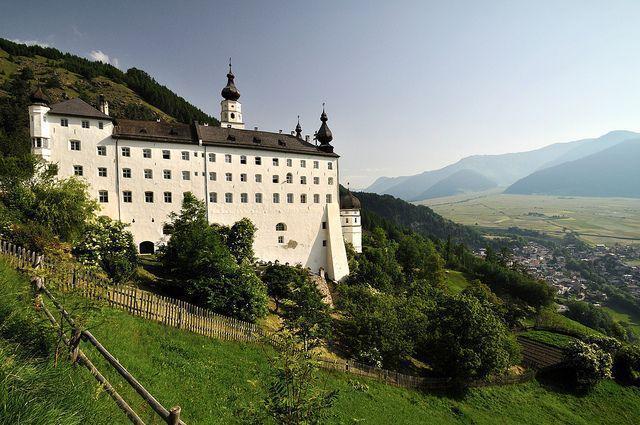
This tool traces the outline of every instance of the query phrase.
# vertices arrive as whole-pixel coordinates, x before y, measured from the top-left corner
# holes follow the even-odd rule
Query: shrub
[[[305,277],[292,288],[290,299],[284,305],[284,311],[283,315],[285,328],[301,339],[305,350],[321,345],[321,341],[329,336],[331,332],[331,327],[330,308],[324,301],[324,297],[313,281],[311,281],[308,276],[303,276]]]
[[[267,285],[268,294],[274,299],[275,303],[276,311],[278,311],[281,302],[286,299],[290,299],[292,288],[300,285],[304,281],[306,273],[301,267],[291,267],[286,265],[276,264],[271,264],[267,266],[262,277],[263,282]]]
[[[578,340],[570,343],[565,352],[565,360],[567,365],[573,376],[573,384],[577,390],[588,390],[592,388],[603,379],[611,377],[612,359],[611,355],[600,348],[597,344],[591,343],[586,343]]]
[[[120,283],[129,279],[136,269],[137,261],[137,254],[132,233],[126,230],[128,225],[111,219],[105,216],[101,216],[89,226],[82,240],[73,248],[73,253],[83,264],[101,268],[115,283]]]
[[[613,376],[621,383],[640,386],[640,347],[636,345],[625,345],[615,354],[613,365]]]

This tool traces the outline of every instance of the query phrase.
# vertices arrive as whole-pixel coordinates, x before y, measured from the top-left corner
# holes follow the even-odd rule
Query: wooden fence
[[[80,348],[80,342],[84,341],[92,345],[107,362],[140,396],[168,425],[187,425],[180,419],[181,409],[178,405],[170,409],[165,408],[90,332],[79,327],[69,313],[44,284],[44,278],[35,275],[31,280],[34,290],[34,306],[37,311],[42,311],[59,334],[60,340],[69,348],[69,356],[72,363],[84,365],[132,422],[137,425],[145,425],[144,421],[137,414]],[[0,252],[5,255],[11,265],[19,269],[25,269],[32,268],[36,270],[41,269],[43,265],[43,258],[35,253],[18,247],[10,243],[0,242]],[[60,323],[53,315],[44,300],[43,294],[53,304],[60,316]],[[69,327],[63,326],[64,321]]]
[[[133,315],[156,321],[166,325],[194,332],[209,337],[242,342],[258,342],[269,334],[257,325],[221,315],[183,301],[159,295],[126,285],[113,285],[107,280],[79,267],[64,269],[43,259],[42,266],[51,273],[50,282],[61,291],[75,291],[81,295],[94,300],[103,301],[114,307],[121,308]],[[446,378],[436,378],[408,375],[393,371],[374,367],[350,360],[333,360],[321,358],[318,365],[325,369],[334,370],[380,380],[391,385],[408,388],[441,389],[452,386],[451,380]],[[24,267],[37,256],[2,240],[0,244],[0,252],[9,256],[15,267]],[[470,387],[518,383],[532,379],[532,373],[513,377],[504,377],[496,380],[471,382]]]
[[[524,364],[535,368],[540,369],[558,365],[564,361],[564,352],[562,349],[545,344],[541,342],[530,339],[525,336],[518,336],[518,341],[522,348],[522,355]]]

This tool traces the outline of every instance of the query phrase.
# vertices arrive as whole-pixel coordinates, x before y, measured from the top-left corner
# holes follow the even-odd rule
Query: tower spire
[[[227,76],[227,80],[228,78],[227,84],[223,89],[221,93],[222,97],[227,100],[237,101],[240,97],[240,93],[236,87],[234,81],[235,77],[232,71],[231,58],[229,58],[229,70]]]
[[[323,108],[322,113],[320,119],[322,123],[319,129],[316,134],[315,138],[320,144],[319,149],[326,152],[333,152],[333,146],[330,145],[330,143],[333,139],[332,133],[327,124],[328,119],[327,115],[325,111],[325,105],[323,102]]]
[[[300,116],[298,115],[297,117],[298,119],[296,127],[295,126],[296,137],[300,139],[302,138],[302,128],[300,124]]]
[[[232,71],[232,62],[230,56],[229,61],[229,69],[227,75],[227,85],[222,89],[221,94],[223,98],[221,105],[221,114],[220,123],[222,127],[227,128],[244,129],[244,124],[242,115],[241,104],[237,101],[240,97],[240,93],[234,82],[235,77]]]

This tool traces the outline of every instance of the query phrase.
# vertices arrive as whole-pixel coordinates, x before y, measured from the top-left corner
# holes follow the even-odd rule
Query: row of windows
[[[82,165],[73,165],[74,176],[84,176],[84,169]],[[122,178],[132,178],[132,170],[129,168],[122,168]],[[107,177],[107,167],[98,167],[98,177]],[[144,179],[153,179],[153,169],[144,169]],[[181,171],[182,180],[191,180],[191,171]],[[163,179],[172,179],[172,170],[163,170]],[[209,172],[209,180],[213,181],[217,181],[217,172]],[[285,183],[293,183],[293,175],[289,172],[285,178]],[[233,181],[233,173],[225,173],[225,181],[229,182]],[[262,182],[262,174],[255,174],[254,176],[255,182],[260,183]],[[247,173],[240,173],[240,182],[247,182]],[[280,176],[276,175],[272,175],[272,183],[280,183]],[[300,176],[300,184],[307,184],[307,176]],[[320,177],[313,177],[313,183],[317,185],[320,184]],[[328,177],[327,181],[329,185],[334,185],[334,177]],[[195,172],[195,176],[197,176],[199,172]]]
[[[63,127],[67,127],[69,126],[69,122],[67,118],[61,118],[60,121],[60,125]],[[90,121],[86,120],[82,120],[81,123],[81,127],[87,129],[91,128],[90,127]],[[98,127],[99,129],[103,129],[105,124],[101,121],[98,122]]]
[[[109,192],[106,190],[98,190],[98,197],[100,203],[109,203]],[[133,195],[132,191],[122,191],[122,198],[124,203],[133,203]],[[153,191],[144,191],[144,202],[149,203],[154,203],[155,196]],[[172,192],[163,192],[163,199],[165,203],[173,203],[173,198]],[[209,203],[218,203],[218,192],[209,192]],[[224,203],[234,203],[234,198],[233,193],[224,193]],[[263,203],[263,193],[254,193],[254,203]],[[240,203],[249,203],[249,195],[246,193],[240,193]],[[295,195],[289,192],[286,196],[286,203],[295,203]],[[280,203],[280,194],[275,192],[272,196],[272,203]],[[302,193],[299,197],[299,202],[303,204],[307,203],[307,195]],[[320,194],[313,194],[313,203],[320,203]],[[326,194],[325,199],[326,203],[332,203],[332,194]]]
[[[77,140],[70,140],[70,150],[75,151],[81,151],[81,142]],[[131,147],[121,147],[121,155],[124,157],[131,157]],[[106,146],[97,146],[97,154],[100,156],[106,156],[107,154]],[[143,158],[152,158],[152,150],[148,148],[142,149]],[[181,160],[190,160],[191,155],[191,151],[181,151]],[[171,150],[162,150],[162,159],[171,159]],[[233,155],[229,154],[224,154],[225,163],[233,163]],[[216,153],[208,153],[208,158],[209,162],[216,162]],[[240,155],[239,158],[240,164],[247,164],[247,155]],[[262,165],[262,157],[256,156],[254,160],[255,165]],[[279,166],[280,162],[280,158],[272,158],[272,166]],[[314,160],[312,163],[314,169],[319,169],[320,165],[320,161]],[[300,163],[301,168],[306,168],[307,161],[301,158]],[[286,165],[290,167],[293,166],[293,160],[289,158],[286,161]],[[327,162],[328,169],[333,170],[333,162]],[[198,153],[197,152],[193,152],[194,157],[197,157]],[[205,153],[202,153],[202,157],[204,157]]]

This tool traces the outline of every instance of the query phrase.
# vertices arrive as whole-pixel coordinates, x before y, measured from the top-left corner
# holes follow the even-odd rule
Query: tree
[[[565,360],[568,367],[573,375],[573,383],[577,390],[586,391],[592,389],[599,382],[603,379],[611,377],[612,359],[611,355],[600,348],[597,344],[591,343],[586,343],[578,340],[571,343],[565,350]]]
[[[291,425],[316,425],[324,423],[329,417],[330,411],[338,396],[338,390],[329,391],[320,389],[318,383],[318,368],[317,361],[310,352],[298,350],[299,341],[292,335],[286,332],[280,332],[271,341],[277,351],[276,355],[269,359],[271,366],[271,375],[265,384],[265,397],[260,405],[238,411],[241,423],[258,424],[271,423]]]
[[[193,194],[187,193],[184,197],[180,213],[173,213],[167,226],[171,233],[171,237],[167,244],[161,248],[161,260],[165,269],[175,277],[176,286],[172,288],[187,296],[194,302],[226,315],[253,322],[258,318],[267,314],[267,303],[268,299],[265,286],[256,275],[253,269],[246,260],[238,264],[225,243],[225,236],[220,230],[220,226],[210,225],[207,221],[204,203],[196,198]]]
[[[82,264],[99,267],[116,283],[124,282],[134,273],[137,263],[137,253],[132,234],[126,229],[129,225],[111,219],[105,216],[101,216],[94,222],[89,225],[82,239],[73,249],[73,253]]]
[[[430,241],[423,238],[415,234],[404,236],[400,241],[396,253],[396,259],[401,266],[408,280],[422,279],[434,286],[439,286],[443,284],[444,280],[444,261],[435,249],[434,244]]]
[[[519,355],[517,343],[502,321],[489,304],[469,295],[461,294],[453,296],[443,292],[438,292],[436,306],[430,313],[429,322],[431,329],[420,342],[419,352],[430,362],[439,373],[452,377],[459,383],[463,384],[472,379],[480,379],[492,374],[501,373],[517,360]]]
[[[317,346],[330,335],[331,329],[330,307],[324,302],[324,298],[315,284],[306,276],[291,289],[290,300],[285,301],[283,314],[284,322],[284,327],[302,339],[305,351]]]
[[[247,218],[243,218],[232,225],[227,234],[226,243],[231,253],[235,258],[237,262],[247,261],[252,264],[254,260],[253,242],[254,243],[256,228],[254,224]]]
[[[627,334],[624,328],[614,321],[610,314],[603,310],[589,303],[574,300],[564,303],[569,308],[564,314],[568,317],[586,326],[590,327],[606,334],[620,339],[624,341],[627,340]]]
[[[640,347],[636,345],[627,345],[619,349],[615,355],[612,370],[614,377],[620,382],[630,385],[640,386]]]
[[[286,265],[276,264],[271,264],[267,266],[262,277],[263,282],[267,285],[268,294],[274,299],[276,312],[278,312],[280,305],[283,300],[291,298],[292,288],[300,286],[306,277],[306,272],[300,267],[291,267]]]

